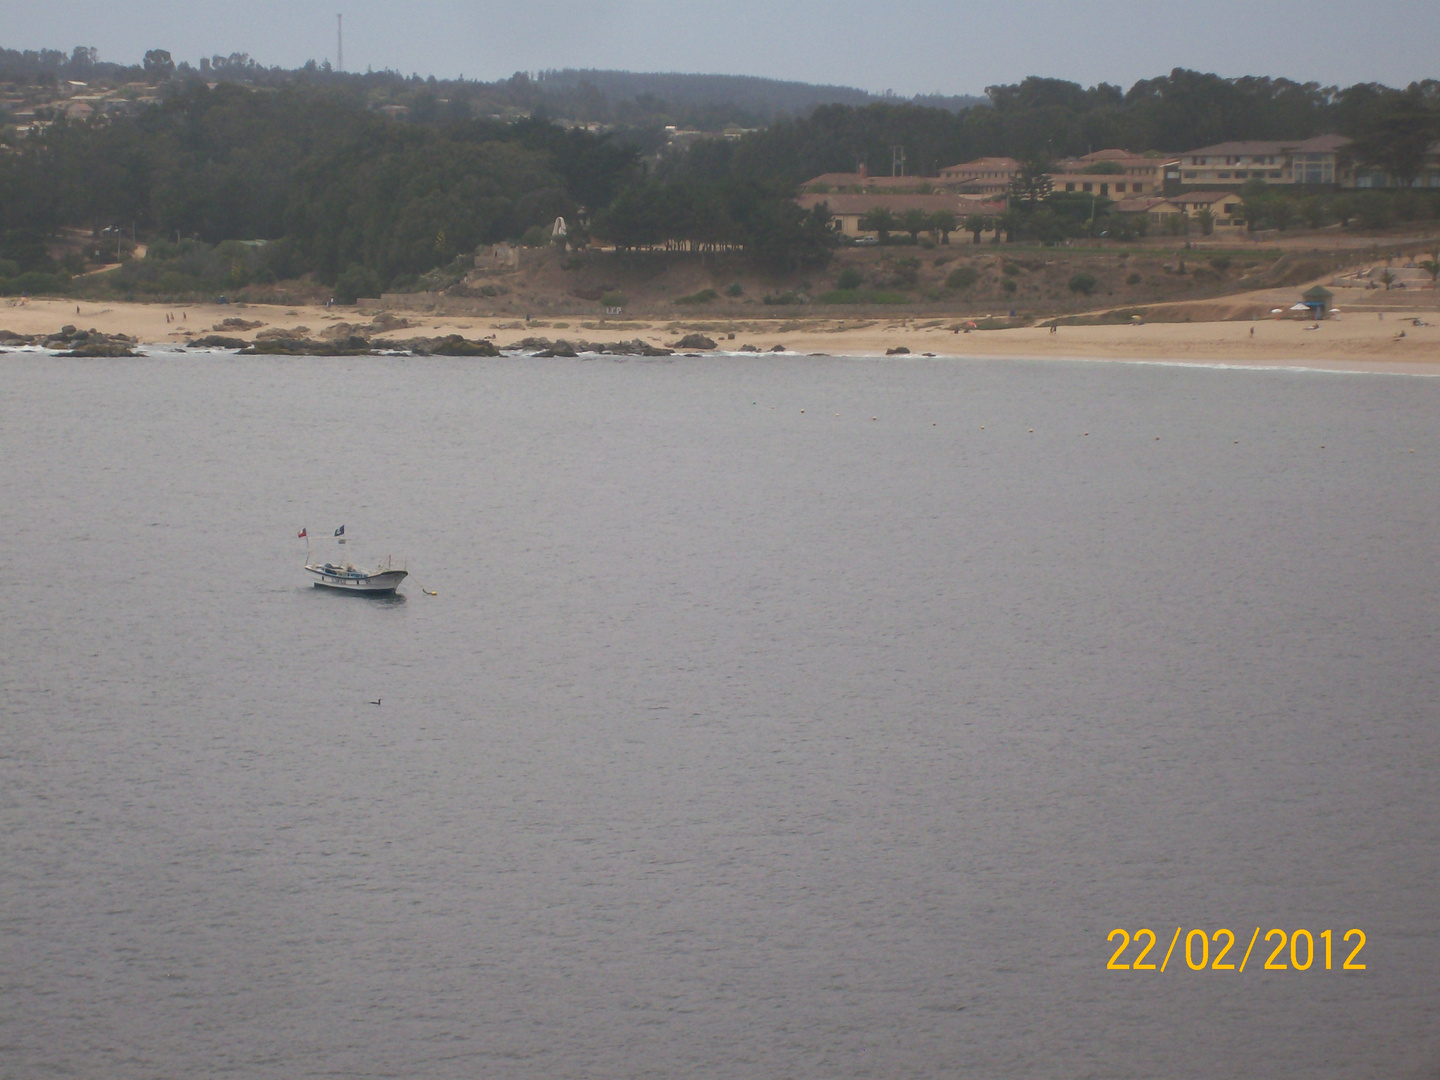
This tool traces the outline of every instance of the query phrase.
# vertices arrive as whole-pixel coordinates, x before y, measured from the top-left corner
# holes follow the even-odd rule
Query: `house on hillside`
[[[1339,135],[1322,135],[1307,140],[1271,141],[1232,141],[1187,151],[1179,156],[1179,165],[1172,171],[1179,183],[1186,187],[1199,187],[1207,185],[1233,185],[1237,187],[1257,180],[1272,185],[1335,185],[1348,186],[1353,182],[1350,174],[1341,161],[1341,150],[1352,141]]]
[[[1095,195],[1099,197],[1112,198],[1159,193],[1163,186],[1165,169],[1171,160],[1164,157],[1140,155],[1124,149],[1110,148],[1055,163],[1049,175],[1054,191]],[[1022,164],[1017,159],[1006,157],[987,157],[941,169],[941,181],[953,185],[958,191],[993,197],[1006,195]]]
[[[897,194],[932,194],[938,191],[952,191],[957,185],[943,178],[908,176],[870,176],[863,166],[855,173],[826,173],[815,177],[801,185],[802,192],[822,194],[833,193],[856,194],[878,193]]]
[[[1089,193],[1108,198],[1117,198],[1159,194],[1163,188],[1165,169],[1174,160],[1159,156],[1139,155],[1123,149],[1113,148],[1094,152],[1080,157],[1056,162],[1049,175],[1055,192]]]
[[[1197,221],[1205,211],[1209,211],[1213,226],[1216,230],[1235,229],[1244,229],[1246,224],[1243,214],[1242,200],[1235,192],[1221,191],[1196,191],[1170,197],[1170,201],[1179,207],[1192,223]]]
[[[875,192],[869,193],[809,193],[799,195],[797,202],[806,211],[822,203],[826,204],[833,218],[835,231],[847,237],[874,236],[874,232],[861,228],[859,220],[871,211],[880,208],[888,209],[898,220],[906,211],[918,209],[928,214],[943,211],[953,212],[961,224],[968,215],[979,214],[991,216],[1004,212],[1003,204],[963,198],[953,193],[920,194]]]
[[[1020,162],[1010,157],[986,157],[940,169],[940,179],[951,184],[957,190],[963,193],[1002,197],[1008,194],[1011,183],[1020,170]]]
[[[1171,223],[1181,221],[1184,216],[1184,210],[1174,202],[1161,196],[1139,196],[1117,200],[1112,207],[1112,213],[1124,217],[1144,219],[1148,228],[1153,231],[1159,231],[1170,227]]]

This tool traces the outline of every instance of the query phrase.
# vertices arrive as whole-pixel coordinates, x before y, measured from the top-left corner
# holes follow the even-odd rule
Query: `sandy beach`
[[[913,355],[1054,358],[1313,368],[1346,371],[1440,375],[1440,316],[1418,304],[1415,310],[1353,311],[1317,325],[1297,320],[1144,323],[1133,325],[1034,327],[963,332],[964,318],[685,320],[566,319],[525,321],[394,311],[411,325],[374,336],[374,342],[458,333],[470,338],[490,337],[502,348],[528,337],[600,341],[639,339],[669,347],[691,329],[707,334],[725,351],[749,345],[767,353],[780,344],[790,353],[869,356],[904,347]],[[51,333],[66,325],[130,335],[143,344],[184,344],[189,337],[215,333],[251,340],[265,329],[292,330],[307,336],[331,336],[349,326],[364,334],[379,309],[254,305],[166,305],[116,302],[95,304],[54,299],[9,300],[0,305],[0,329],[26,335]],[[245,331],[221,325],[227,319],[261,324]]]

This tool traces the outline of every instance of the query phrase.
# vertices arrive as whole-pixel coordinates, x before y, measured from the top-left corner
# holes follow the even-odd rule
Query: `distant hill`
[[[672,73],[648,73],[587,69],[563,69],[540,72],[534,81],[539,88],[566,96],[584,89],[587,84],[612,101],[651,98],[676,106],[693,109],[728,105],[764,121],[784,116],[801,116],[822,105],[835,104],[862,106],[876,102],[897,103],[904,100],[893,95],[879,95],[853,87],[813,84],[750,76]],[[957,111],[978,104],[989,104],[984,97],[931,95],[914,99],[918,103]]]

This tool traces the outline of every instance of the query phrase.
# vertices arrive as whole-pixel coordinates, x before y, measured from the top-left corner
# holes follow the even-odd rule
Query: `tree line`
[[[911,104],[822,107],[735,140],[711,138],[674,152],[655,152],[629,130],[598,132],[555,124],[540,115],[506,121],[443,109],[427,120],[390,118],[348,87],[305,75],[258,86],[221,78],[213,88],[175,67],[161,103],[131,116],[84,123],[64,120],[0,153],[0,288],[40,290],[39,276],[78,271],[51,263],[45,244],[63,225],[125,230],[172,245],[156,247],[213,277],[219,264],[236,283],[309,274],[348,293],[404,288],[486,243],[536,236],[559,215],[579,224],[575,244],[592,234],[623,249],[738,250],[776,270],[824,262],[836,240],[824,208],[802,211],[792,200],[797,184],[825,171],[850,170],[859,161],[888,160],[892,145],[905,145],[912,165],[935,167],[998,152],[1026,156],[1030,186],[1013,192],[1008,211],[987,224],[1010,238],[1046,241],[1131,226],[1105,217],[1101,201],[1039,190],[1045,159],[1101,145],[1177,147],[1228,138],[1305,136],[1324,130],[1354,131],[1359,156],[1399,178],[1415,174],[1440,131],[1440,83],[1424,83],[1396,91],[1367,84],[1342,91],[1280,80],[1232,79],[1179,71],[1127,91],[1040,79],[989,89],[990,104],[959,111]],[[1255,221],[1290,222],[1315,216],[1374,218],[1371,202],[1281,205],[1282,195],[1254,193]],[[948,237],[955,230],[979,233],[972,221],[902,218],[879,231]],[[46,70],[77,70],[99,62],[89,53],[54,60]],[[169,55],[154,49],[145,59],[154,73],[169,73]],[[137,284],[182,280],[152,267],[148,277],[132,269]],[[233,72],[252,69],[249,59],[234,56],[222,65]],[[221,245],[258,241],[244,251],[214,256]]]
[[[1399,90],[1365,82],[1344,89],[1270,78],[1227,78],[1179,69],[1168,75],[1138,82],[1127,91],[1103,83],[1087,89],[1075,83],[1035,77],[987,90],[989,104],[956,111],[905,104],[878,103],[860,107],[822,106],[802,118],[784,119],[741,141],[700,143],[667,165],[676,172],[711,178],[736,174],[795,185],[827,172],[852,172],[864,163],[872,174],[890,174],[893,147],[904,147],[908,173],[933,176],[947,166],[989,156],[1051,161],[1109,147],[1173,153],[1231,140],[1300,139],[1333,132],[1355,139],[1356,160],[1402,178],[1413,177],[1429,145],[1440,139],[1440,81],[1428,80]]]

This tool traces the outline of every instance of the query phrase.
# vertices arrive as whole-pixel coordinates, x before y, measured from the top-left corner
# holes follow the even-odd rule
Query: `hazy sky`
[[[1440,0],[1213,0],[1180,4],[1132,0],[906,0],[887,4],[842,0],[814,3],[737,0],[701,4],[670,0],[525,0],[489,4],[468,0],[285,0],[48,0],[42,3],[7,0],[0,43],[9,48],[95,46],[103,59],[136,62],[147,48],[167,48],[177,60],[244,51],[263,63],[289,66],[335,58],[335,12],[345,13],[345,66],[493,80],[523,70],[569,67],[746,74],[857,86],[874,91],[980,93],[985,86],[1036,74],[1123,86],[1180,66],[1232,75],[1268,74],[1341,85],[1371,80],[1396,85],[1440,75]]]

